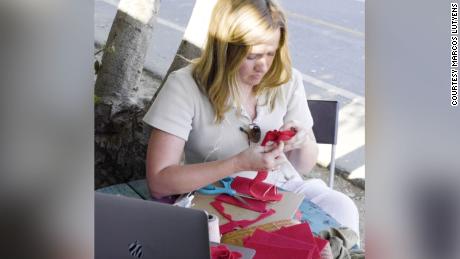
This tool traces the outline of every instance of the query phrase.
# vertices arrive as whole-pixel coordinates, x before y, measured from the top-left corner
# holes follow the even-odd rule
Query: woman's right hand
[[[282,141],[280,144],[272,143],[274,144],[263,146],[258,145],[256,146],[252,146],[237,155],[234,160],[236,171],[245,171],[276,170],[287,160],[285,156],[283,151],[284,147],[284,143]]]

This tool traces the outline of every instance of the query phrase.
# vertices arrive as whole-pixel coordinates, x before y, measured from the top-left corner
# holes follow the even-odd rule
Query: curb
[[[349,178],[350,172],[349,172],[346,170],[339,168],[336,167],[335,172],[335,174],[340,176],[352,184],[362,189],[363,190],[365,190],[365,179],[359,178],[351,179]]]

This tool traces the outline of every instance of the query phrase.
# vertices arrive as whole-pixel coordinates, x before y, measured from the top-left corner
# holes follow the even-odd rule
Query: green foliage
[[[115,46],[113,45],[112,44],[109,48],[107,45],[103,45],[101,49],[100,49],[94,53],[95,56],[99,54],[99,53],[103,51],[104,53],[108,53],[112,54],[115,53]],[[97,59],[94,63],[94,68],[96,76],[101,69],[102,69],[102,65],[100,61],[98,60]]]
[[[94,95],[94,104],[96,105],[102,102],[102,98],[96,95]]]
[[[115,46],[113,45],[111,46],[104,51],[108,51],[107,52],[112,54],[115,53]]]

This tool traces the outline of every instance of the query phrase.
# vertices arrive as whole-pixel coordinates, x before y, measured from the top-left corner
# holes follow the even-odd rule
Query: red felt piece
[[[272,185],[263,184],[263,182],[266,178],[268,176],[268,172],[265,170],[260,170],[254,180],[252,182],[249,189],[251,195],[256,198],[260,200],[267,201],[277,201],[281,200],[282,196],[280,196],[277,192],[276,186]],[[296,133],[296,132],[292,130],[281,131],[274,130],[267,132],[261,144],[263,147],[269,142],[273,142],[277,143],[291,139]]]
[[[277,189],[276,186],[259,181],[254,180],[251,185],[250,190],[251,196],[263,201],[278,201],[282,199],[282,194],[277,193]]]
[[[250,204],[250,206],[247,205],[241,202],[235,198],[231,196],[223,194],[219,195],[214,199],[240,207],[250,210],[258,212],[263,212],[267,211],[267,203],[262,201],[240,197]]]
[[[231,188],[235,190],[238,193],[249,195],[250,195],[250,191],[249,190],[252,179],[247,178],[238,176],[234,178],[232,184],[231,183]]]
[[[316,243],[307,243],[292,237],[281,235],[274,232],[269,232],[258,229],[256,229],[252,236],[251,236],[244,241],[245,243],[249,242],[250,243],[257,243],[272,246],[277,246],[279,247],[290,248],[308,250],[312,250],[316,247]]]
[[[227,246],[223,245],[217,245],[219,246],[215,246],[211,247],[211,259],[238,259],[242,257],[242,254],[236,251],[233,251],[229,250]]]
[[[263,146],[265,146],[268,142],[272,141],[271,142],[279,143],[281,141],[286,141],[291,139],[297,133],[293,130],[287,130],[283,131],[273,130],[267,132],[261,144]]]
[[[274,234],[278,234],[287,237],[292,238],[296,240],[307,244],[312,247],[314,247],[312,257],[312,259],[320,259],[320,251],[321,251],[323,247],[319,249],[315,240],[315,238],[312,233],[310,227],[307,223],[301,223],[303,224],[299,224],[287,227],[284,227],[276,231],[272,232]]]
[[[231,185],[232,189],[233,189],[238,193],[249,195],[263,201],[278,201],[282,199],[283,195],[277,192],[276,186],[262,182],[258,182],[254,180],[248,178],[236,176]],[[256,193],[262,193],[258,196],[254,196],[253,193],[254,189]],[[270,192],[267,194],[263,194],[268,190]],[[252,191],[251,190],[252,187]]]
[[[256,219],[248,220],[243,220],[233,221],[232,216],[229,214],[225,213],[225,209],[223,206],[221,201],[216,200],[210,203],[222,216],[226,218],[229,222],[219,226],[221,234],[225,234],[231,231],[248,226],[265,218],[274,214],[276,210],[272,209],[268,210],[263,213],[260,214]]]
[[[253,243],[255,244],[250,244],[244,246],[250,248],[256,250],[256,255],[252,258],[257,259],[284,259],[288,258],[303,259],[311,259],[307,251],[301,249],[287,248],[271,246],[267,246],[262,244]]]
[[[302,258],[311,259],[313,252],[316,247],[316,245],[309,244],[287,237],[278,234],[266,232],[257,228],[251,237],[247,238],[243,241],[245,247],[252,248],[256,250],[256,255],[260,256],[262,255],[265,257],[257,257],[260,258]]]
[[[272,208],[265,213],[260,214],[256,219],[250,220],[249,220],[229,221],[228,223],[220,225],[219,227],[221,234],[225,234],[232,231],[239,229],[244,228],[267,217],[272,215],[276,212]]]
[[[255,178],[254,177],[254,181],[259,182],[261,182],[266,179],[268,175],[268,171],[266,170],[259,170]]]
[[[317,237],[315,237],[315,241],[317,245],[319,252],[321,252],[326,246],[329,242],[330,241]]]

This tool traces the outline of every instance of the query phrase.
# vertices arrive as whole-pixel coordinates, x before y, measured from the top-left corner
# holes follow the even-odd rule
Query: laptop
[[[166,204],[121,196],[95,192],[95,259],[102,259],[108,258],[113,259],[151,258],[168,259],[182,258],[205,259],[210,258],[210,246],[208,230],[208,218],[206,212],[199,210],[179,207]],[[243,258],[252,258],[255,253],[252,249],[227,245],[232,251],[238,251],[243,254]]]
[[[151,201],[130,198],[95,192],[95,258],[109,258],[113,259],[124,258],[210,258],[207,215],[203,211],[178,207]]]

